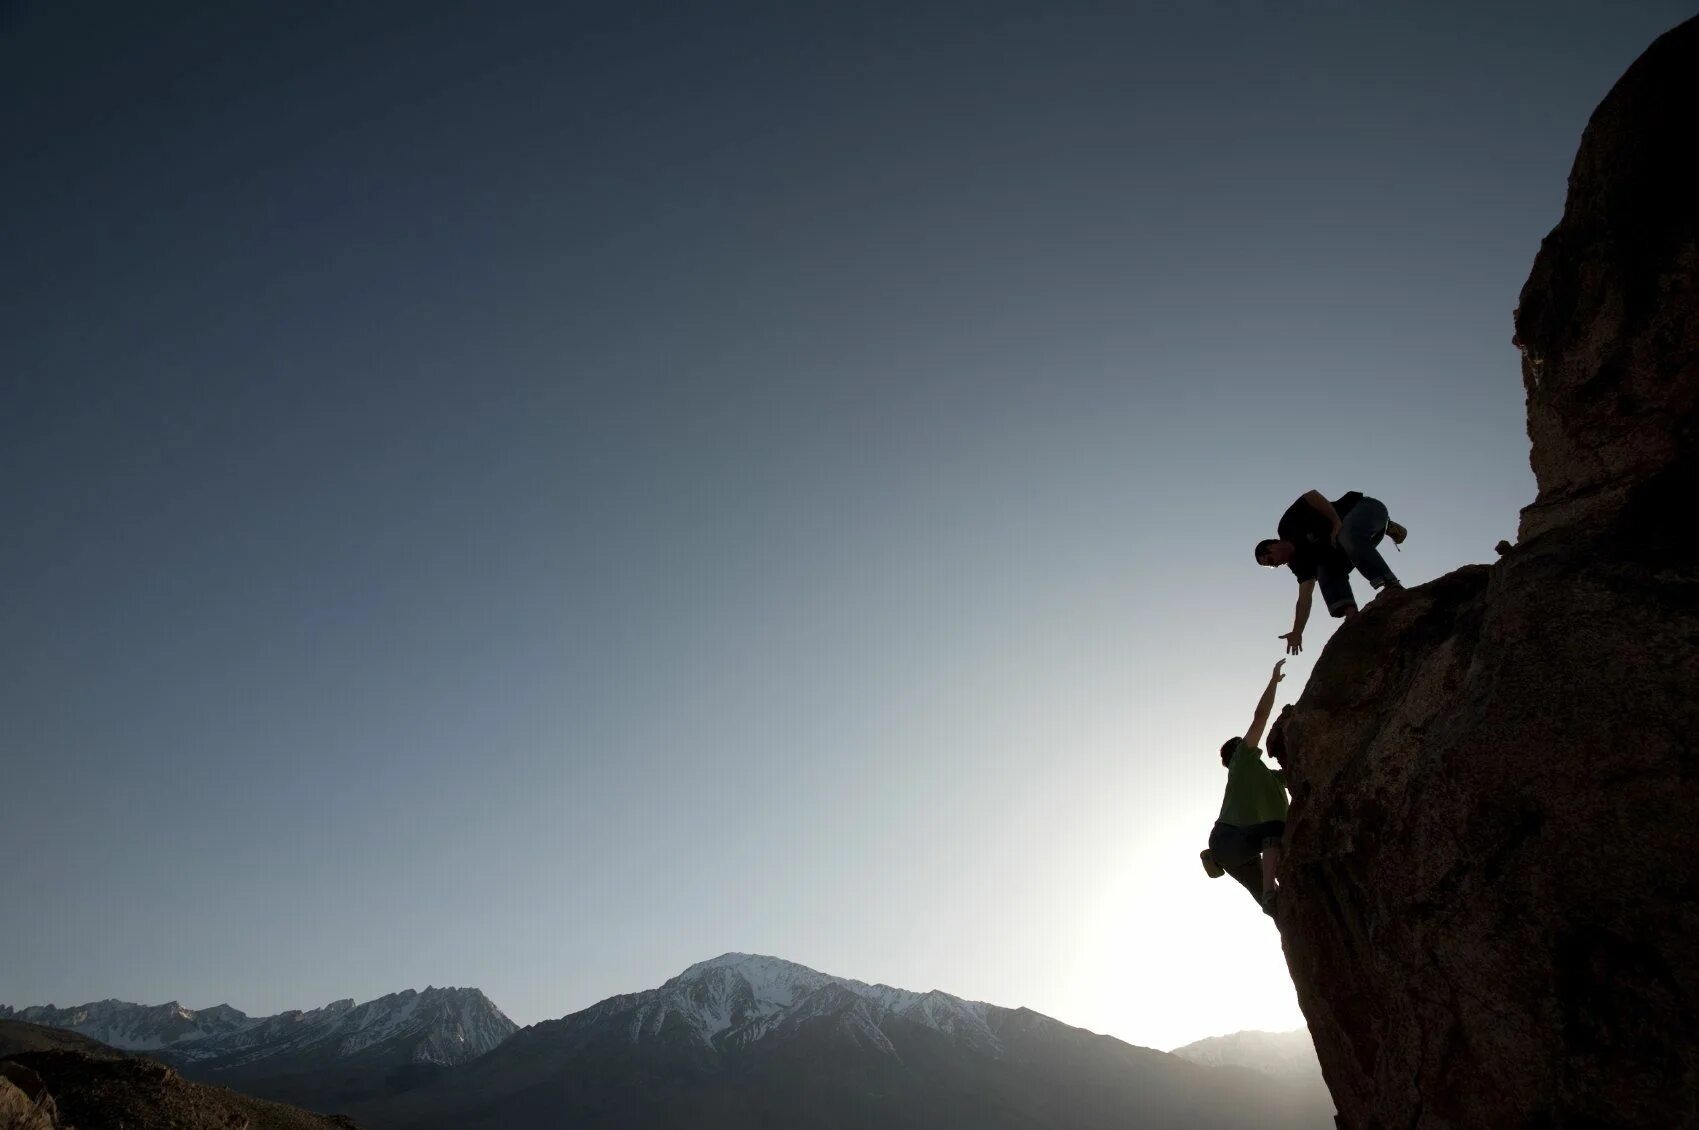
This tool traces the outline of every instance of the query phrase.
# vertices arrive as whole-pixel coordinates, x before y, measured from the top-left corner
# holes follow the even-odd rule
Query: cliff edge
[[[1337,633],[1320,658],[1287,730],[1293,791],[1279,918],[1288,963],[1344,1127],[1699,1127],[1699,564],[1699,18],[1658,38],[1594,111],[1573,166],[1563,219],[1542,244],[1516,314],[1538,498],[1523,513],[1519,544],[1493,565],[1475,565],[1375,603]]]

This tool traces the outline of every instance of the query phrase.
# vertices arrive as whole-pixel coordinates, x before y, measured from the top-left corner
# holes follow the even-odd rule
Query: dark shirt
[[[1285,821],[1289,805],[1282,774],[1270,769],[1262,760],[1260,751],[1241,740],[1230,757],[1228,768],[1229,774],[1218,822],[1236,827],[1252,827],[1269,821]]]
[[[1301,497],[1285,510],[1277,526],[1277,537],[1292,544],[1295,550],[1288,566],[1300,582],[1315,580],[1319,564],[1325,562],[1342,576],[1350,572],[1352,567],[1347,555],[1330,542],[1332,526],[1328,518]],[[1331,503],[1341,519],[1363,498],[1362,492],[1350,491]]]

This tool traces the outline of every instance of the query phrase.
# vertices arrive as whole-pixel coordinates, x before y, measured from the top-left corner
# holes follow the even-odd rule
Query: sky
[[[1366,490],[1412,532],[1391,564],[1412,585],[1491,556],[1533,496],[1510,316],[1592,108],[1649,41],[1690,13],[1684,3],[1167,4],[125,3],[12,1],[0,21],[0,760],[4,781],[1,1003],[69,1005],[108,997],[271,1012],[431,985],[476,985],[521,1024],[561,1016],[730,950],[778,955],[834,974],[1024,1007],[1149,1047],[1302,1022],[1272,926],[1230,880],[1208,882],[1197,860],[1221,801],[1220,742],[1243,731],[1292,617],[1292,577],[1256,567],[1250,550],[1301,492]],[[1295,699],[1332,626],[1319,607],[1279,700]]]

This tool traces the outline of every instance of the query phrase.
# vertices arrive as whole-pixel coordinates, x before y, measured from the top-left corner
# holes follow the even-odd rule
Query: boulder
[[[1699,19],[1662,36],[1628,71],[1594,114],[1581,142],[1563,220],[1543,243],[1516,315],[1538,499],[1524,511],[1520,540],[1491,565],[1471,565],[1420,587],[1381,596],[1331,639],[1288,723],[1288,764],[1294,789],[1278,921],[1289,966],[1344,1127],[1674,1127],[1699,1125],[1699,751],[1699,504],[1699,176]]]
[[[1659,38],[1630,68],[1592,115],[1573,166],[1563,218],[1542,243],[1515,315],[1538,499],[1524,511],[1521,535],[1525,540],[1570,523],[1609,519],[1639,485],[1694,460],[1696,404],[1699,400],[1699,69],[1699,21],[1691,20]]]
[[[59,1125],[56,1105],[45,1083],[35,1071],[21,1064],[0,1060],[0,1128],[7,1130],[55,1130]]]

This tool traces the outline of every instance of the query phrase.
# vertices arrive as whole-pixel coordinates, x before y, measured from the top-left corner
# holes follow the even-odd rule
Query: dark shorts
[[[1229,869],[1259,860],[1264,845],[1270,842],[1278,845],[1284,835],[1284,821],[1270,821],[1248,827],[1240,827],[1216,822],[1209,837],[1209,846],[1219,864],[1224,868]]]

